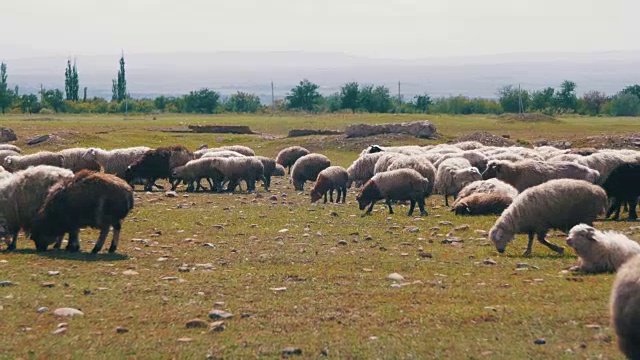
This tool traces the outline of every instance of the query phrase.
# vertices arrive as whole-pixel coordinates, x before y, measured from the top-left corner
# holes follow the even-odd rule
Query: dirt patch
[[[436,126],[427,120],[426,120],[403,123],[371,124],[353,124],[348,126],[345,130],[345,134],[350,138],[366,137],[384,134],[408,134],[420,138],[429,139],[433,139],[437,138],[437,131]]]
[[[477,141],[481,143],[486,146],[493,146],[504,147],[513,146],[514,144],[513,142],[506,139],[505,137],[497,136],[487,132],[476,132],[457,138],[449,143],[456,143],[468,141]]]
[[[325,130],[303,129],[293,129],[288,132],[288,137],[297,137],[313,135],[340,135],[344,133],[345,132],[333,130]]]
[[[621,149],[625,148],[632,149],[636,149],[640,148],[640,133],[636,133],[634,134],[621,136],[619,135],[602,135],[587,137],[580,141],[580,145],[583,147],[591,147],[599,149],[607,148],[614,149]]]
[[[189,125],[188,127],[192,132],[197,133],[211,133],[234,134],[256,134],[247,126],[220,125]]]
[[[551,116],[540,113],[526,113],[518,114],[512,113],[502,114],[502,115],[498,116],[498,121],[511,122],[559,122],[561,121]]]

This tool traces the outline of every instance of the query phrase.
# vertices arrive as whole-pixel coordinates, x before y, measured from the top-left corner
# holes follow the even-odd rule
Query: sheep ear
[[[587,239],[591,240],[592,241],[597,241],[597,240],[595,236],[595,229],[593,228],[588,228],[587,231],[586,235]]]

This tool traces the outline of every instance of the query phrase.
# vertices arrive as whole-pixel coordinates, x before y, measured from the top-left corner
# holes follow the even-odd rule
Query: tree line
[[[7,65],[0,63],[0,112],[23,113],[153,113],[157,112],[214,114],[227,112],[234,113],[254,113],[274,111],[299,111],[319,113],[348,112],[389,113],[474,114],[494,114],[528,112],[538,112],[550,115],[565,114],[624,116],[640,116],[640,85],[628,86],[615,95],[610,96],[598,91],[590,91],[581,96],[576,95],[577,84],[571,81],[563,81],[558,88],[548,87],[542,90],[530,91],[509,84],[497,90],[497,99],[474,98],[463,96],[433,98],[425,93],[406,100],[399,96],[392,96],[388,87],[350,82],[341,86],[338,92],[328,95],[321,95],[319,85],[305,79],[289,91],[285,98],[268,105],[262,104],[258,95],[239,91],[225,98],[214,90],[203,88],[181,96],[159,96],[155,98],[134,99],[128,94],[124,55],[120,57],[118,74],[112,81],[112,96],[110,100],[98,97],[88,98],[86,86],[81,97],[78,69],[74,61],[68,60],[65,70],[65,89],[42,89],[36,94],[20,94],[18,86],[12,89],[8,86]]]

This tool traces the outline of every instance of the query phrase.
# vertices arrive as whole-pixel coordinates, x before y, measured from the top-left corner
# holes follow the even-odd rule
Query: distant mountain
[[[579,94],[594,89],[613,95],[625,86],[640,82],[640,52],[611,52],[587,54],[578,53],[530,54],[508,54],[488,56],[417,59],[385,59],[369,58],[337,53],[279,52],[222,52],[210,53],[125,54],[129,92],[135,97],[154,97],[160,95],[180,95],[199,88],[208,87],[227,95],[239,90],[258,94],[264,102],[270,102],[271,91],[270,82],[274,82],[276,98],[281,98],[302,79],[306,78],[320,85],[323,93],[328,94],[338,91],[341,84],[349,81],[387,85],[395,95],[400,81],[403,97],[407,99],[424,92],[436,97],[454,95],[493,98],[498,88],[510,84],[519,84],[526,89],[535,90],[550,86],[556,87],[565,79],[576,81]],[[10,85],[20,85],[21,92],[35,92],[42,85],[47,88],[64,88],[64,69],[67,59],[63,57],[7,59]],[[117,73],[119,55],[77,56],[81,87],[88,86],[89,96],[111,97],[111,80]]]

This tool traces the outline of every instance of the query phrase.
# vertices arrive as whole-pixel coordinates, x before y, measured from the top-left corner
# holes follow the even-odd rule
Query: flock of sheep
[[[619,218],[623,206],[627,208],[629,219],[635,220],[637,201],[640,194],[640,152],[632,150],[559,149],[548,146],[534,148],[485,146],[478,142],[469,141],[455,144],[386,147],[375,145],[367,147],[348,168],[333,166],[327,157],[297,146],[281,150],[275,159],[256,155],[252,149],[240,145],[215,148],[203,148],[193,152],[181,146],[155,148],[139,147],[111,150],[79,148],[25,155],[14,145],[0,145],[0,233],[11,249],[15,249],[19,230],[24,231],[36,244],[37,250],[46,250],[50,244],[60,247],[64,234],[69,234],[68,251],[79,251],[79,230],[86,226],[101,230],[93,253],[100,251],[109,232],[113,227],[113,238],[109,252],[116,252],[122,221],[133,207],[133,187],[141,183],[146,191],[163,187],[155,182],[160,179],[168,179],[174,191],[182,182],[186,191],[225,191],[234,192],[244,181],[247,191],[255,191],[259,180],[268,191],[272,176],[284,176],[287,170],[295,190],[303,192],[306,181],[315,183],[310,192],[311,201],[334,201],[333,191],[344,204],[350,186],[362,187],[356,198],[364,217],[371,213],[376,202],[383,200],[392,214],[394,202],[409,201],[411,216],[417,204],[421,216],[428,216],[425,199],[434,194],[442,194],[447,206],[452,195],[451,210],[460,215],[500,215],[488,234],[501,254],[517,234],[527,234],[529,239],[524,256],[531,255],[534,239],[561,255],[564,249],[547,241],[546,234],[551,228],[569,233],[567,243],[579,256],[578,270],[591,273],[618,272],[611,300],[612,315],[621,350],[630,358],[640,358],[640,281],[640,244],[619,233],[599,231],[591,226],[598,216]]]

